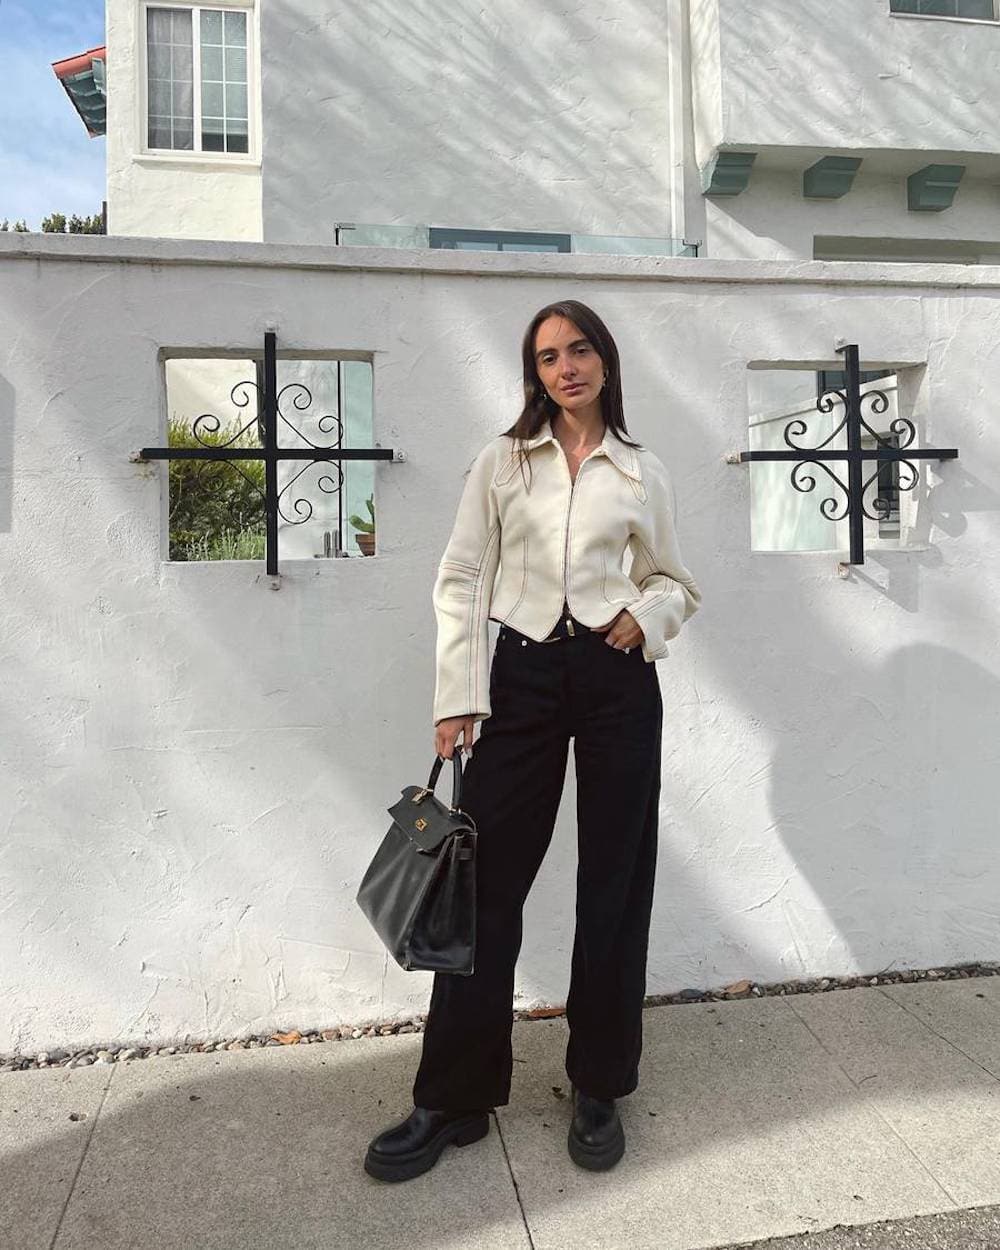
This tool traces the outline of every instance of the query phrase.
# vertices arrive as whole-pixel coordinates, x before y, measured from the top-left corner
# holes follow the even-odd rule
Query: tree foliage
[[[84,217],[74,213],[69,217],[62,213],[56,212],[44,218],[41,224],[41,232],[50,233],[91,234],[96,235],[105,233],[102,213]],[[32,232],[24,219],[20,219],[12,223],[5,217],[0,223],[0,232]]]

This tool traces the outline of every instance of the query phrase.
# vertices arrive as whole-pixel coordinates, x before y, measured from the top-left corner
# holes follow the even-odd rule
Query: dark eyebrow
[[[585,344],[589,345],[589,340],[585,338],[579,338],[566,345],[569,347],[573,347],[580,344]],[[552,351],[556,349],[552,347],[546,347],[536,352],[535,357],[536,359],[542,354],[547,351]]]

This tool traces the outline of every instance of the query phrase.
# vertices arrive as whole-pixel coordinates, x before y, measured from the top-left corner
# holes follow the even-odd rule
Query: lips
[[[583,388],[583,384],[573,384],[575,385],[564,387],[563,391],[567,393],[572,393],[579,390]]]

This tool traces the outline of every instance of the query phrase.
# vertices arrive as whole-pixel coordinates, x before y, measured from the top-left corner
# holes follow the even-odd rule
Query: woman
[[[565,1064],[573,1092],[568,1151],[577,1164],[595,1170],[612,1167],[624,1152],[624,1135],[615,1100],[637,1088],[649,923],[656,862],[662,707],[654,662],[701,603],[701,593],[682,560],[675,531],[676,503],[671,479],[657,456],[625,436],[618,350],[605,324],[587,305],[571,299],[545,306],[533,317],[522,342],[525,406],[514,426],[481,449],[471,466],[432,594],[438,624],[434,705],[435,748],[444,759],[465,750],[461,806],[478,827],[476,967],[472,976],[436,973],[408,1119],[380,1133],[369,1146],[364,1169],[381,1180],[405,1180],[433,1167],[447,1142],[465,1146],[489,1132],[489,1111],[509,1101],[515,963],[521,946],[523,905],[549,844],[564,784],[569,738],[573,738],[577,785],[578,859],[575,938],[566,1014],[570,1033]],[[488,619],[501,623],[492,663],[488,653]],[[627,548],[633,556],[628,574],[621,565]],[[482,730],[472,750],[475,722]]]

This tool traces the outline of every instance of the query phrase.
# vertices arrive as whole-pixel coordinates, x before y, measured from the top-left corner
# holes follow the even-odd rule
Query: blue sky
[[[104,44],[104,0],[0,0],[0,44],[5,72],[0,115],[0,220],[25,218],[30,229],[39,230],[42,217],[54,211],[84,215],[99,213],[105,193],[105,137],[91,138],[50,66],[53,62]]]

